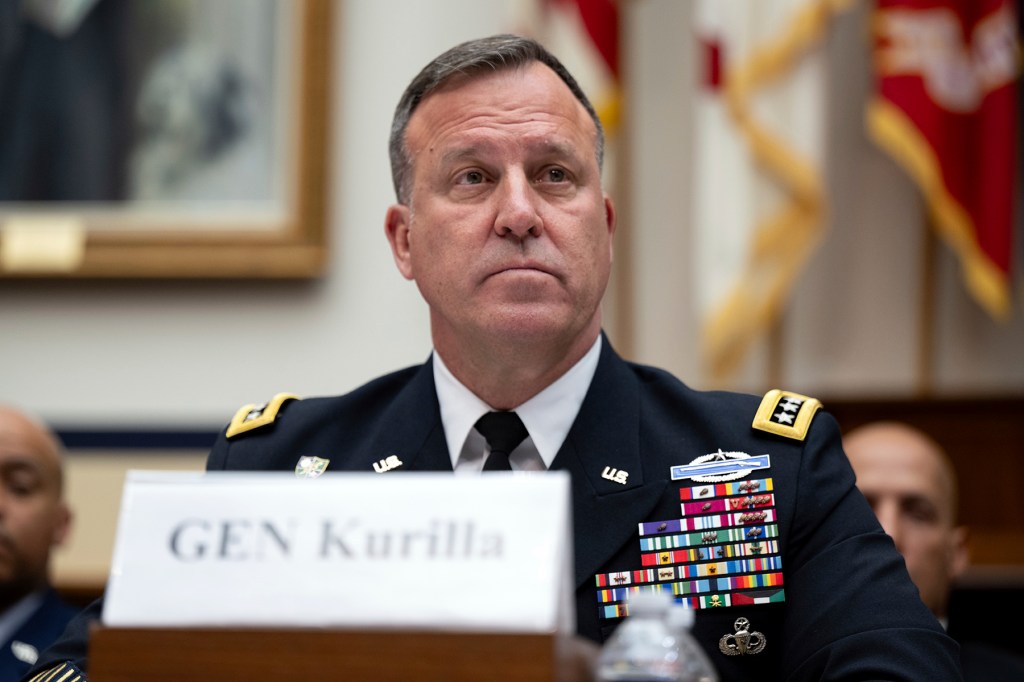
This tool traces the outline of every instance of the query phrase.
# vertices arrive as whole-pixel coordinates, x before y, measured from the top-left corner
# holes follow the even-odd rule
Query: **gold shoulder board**
[[[30,682],[86,682],[86,676],[72,662],[64,662],[56,666],[43,671],[31,678]]]
[[[297,395],[286,393],[279,393],[270,401],[262,405],[249,404],[244,406],[237,411],[227,429],[225,437],[230,438],[274,422],[282,405],[287,401],[300,399]]]
[[[814,415],[822,406],[820,401],[806,396],[777,389],[773,389],[766,393],[758,409],[752,424],[753,428],[800,441],[804,441]]]

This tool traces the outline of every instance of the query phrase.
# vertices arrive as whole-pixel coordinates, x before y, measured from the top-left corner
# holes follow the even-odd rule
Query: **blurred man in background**
[[[854,429],[844,436],[843,445],[857,476],[857,485],[872,506],[884,529],[893,539],[924,602],[947,629],[950,594],[954,581],[965,572],[969,560],[966,527],[957,523],[958,500],[956,474],[948,457],[941,446],[926,434],[905,424],[894,422],[877,422]],[[983,643],[961,642],[961,657],[966,680],[1024,680],[1024,662]]]
[[[66,541],[72,516],[63,499],[62,447],[58,439],[47,427],[12,408],[0,405],[0,681],[17,679],[28,670],[38,657],[38,652],[56,639],[77,610],[62,601],[49,584],[49,563],[52,549]]]

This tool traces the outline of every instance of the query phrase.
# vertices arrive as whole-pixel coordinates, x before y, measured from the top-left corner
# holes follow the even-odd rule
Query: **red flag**
[[[618,10],[614,0],[547,0],[553,4],[560,3],[564,6],[575,5],[588,35],[614,77],[619,78],[619,47],[618,24]]]
[[[619,33],[618,8],[615,0],[535,0],[531,2],[512,2],[509,11],[518,30],[537,38],[561,60],[573,74],[594,105],[608,136],[614,136],[619,122],[620,109],[619,78]]]
[[[868,129],[876,142],[902,164],[924,193],[935,228],[960,257],[967,289],[992,316],[1003,319],[1009,313],[1013,202],[1015,183],[1015,81],[1021,65],[1013,0],[876,0],[873,28],[877,89],[867,111]]]

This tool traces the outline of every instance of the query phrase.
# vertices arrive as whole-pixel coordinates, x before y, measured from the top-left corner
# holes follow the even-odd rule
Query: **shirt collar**
[[[550,468],[578,413],[597,368],[601,346],[601,335],[581,359],[553,383],[515,409],[526,427],[535,446],[546,467]],[[468,436],[479,417],[493,409],[458,380],[445,365],[436,350],[433,354],[433,373],[445,436],[453,467],[457,464]]]

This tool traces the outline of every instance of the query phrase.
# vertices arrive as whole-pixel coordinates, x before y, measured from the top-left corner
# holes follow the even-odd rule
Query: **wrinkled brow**
[[[557,140],[543,140],[536,142],[525,142],[524,146],[531,152],[546,157],[577,160],[581,158],[576,146]],[[496,145],[485,143],[476,143],[468,145],[455,147],[443,153],[440,158],[441,163],[447,165],[480,158],[495,152]]]

